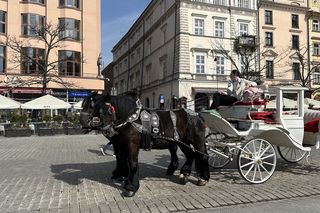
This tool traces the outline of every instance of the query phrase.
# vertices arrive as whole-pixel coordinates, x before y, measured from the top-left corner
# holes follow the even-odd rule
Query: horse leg
[[[178,167],[179,163],[178,161],[177,150],[178,149],[177,145],[174,145],[169,148],[169,149],[171,156],[171,161],[168,167],[167,171],[167,175],[173,175],[175,171]]]
[[[139,173],[138,162],[139,146],[139,142],[138,145],[134,144],[135,143],[129,140],[131,139],[128,139],[128,165],[128,176],[126,180],[125,181],[124,186],[125,190],[123,194],[126,197],[131,197],[135,195],[135,194],[138,190],[140,185],[139,184]]]
[[[198,180],[197,185],[202,186],[206,185],[206,184],[209,180],[210,176],[208,160],[209,157],[208,156],[207,150],[205,144],[205,134],[200,134],[203,133],[199,130],[194,136],[193,141],[193,145],[196,150],[197,150],[195,154],[195,165],[197,172],[199,176]]]
[[[191,173],[192,165],[194,160],[195,154],[193,150],[189,147],[185,145],[181,145],[179,146],[181,150],[184,154],[186,158],[185,164],[183,166],[180,170],[180,177],[179,175],[180,181],[178,181],[182,184],[186,184]],[[191,143],[187,143],[188,145]]]
[[[115,170],[113,170],[112,174],[111,179],[122,181],[124,181],[128,175],[127,157],[126,156],[124,153],[124,150],[121,150],[121,148],[119,142],[120,141],[112,140],[113,144],[114,153],[116,156],[116,166]]]

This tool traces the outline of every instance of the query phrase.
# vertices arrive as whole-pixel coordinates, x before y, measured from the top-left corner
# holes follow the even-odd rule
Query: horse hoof
[[[126,197],[133,197],[135,194],[135,192],[126,190],[123,192],[123,196]]]
[[[179,183],[183,185],[185,185],[188,181],[188,176],[184,175],[185,174],[180,174],[179,177]]]
[[[199,186],[204,186],[209,182],[206,180],[202,179],[198,179],[197,184]]]

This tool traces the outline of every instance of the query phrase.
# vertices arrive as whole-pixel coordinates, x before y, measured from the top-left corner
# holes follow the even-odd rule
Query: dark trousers
[[[218,93],[214,93],[213,96],[213,101],[211,107],[210,105],[210,109],[216,109],[220,106],[229,106],[231,105],[237,101],[237,97],[236,99],[235,97],[224,94]]]

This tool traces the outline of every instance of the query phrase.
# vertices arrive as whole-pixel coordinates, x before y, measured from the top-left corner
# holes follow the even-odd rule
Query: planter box
[[[72,128],[67,128],[67,133],[68,135],[72,135],[83,134],[82,131],[82,129],[80,128],[74,128],[70,127]]]
[[[38,130],[37,134],[39,135],[37,136],[50,136],[54,135],[54,130],[51,128],[41,128],[41,126]]]
[[[57,135],[67,134],[67,129],[65,128],[56,128],[54,129],[53,130],[54,134]]]
[[[4,136],[7,137],[26,137],[31,136],[31,132],[30,128],[9,128],[11,129],[6,129],[4,133]]]

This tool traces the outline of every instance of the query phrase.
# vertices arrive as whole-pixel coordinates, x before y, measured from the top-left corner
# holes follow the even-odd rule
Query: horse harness
[[[170,110],[169,113],[173,128],[173,136],[171,137],[165,136],[163,132],[160,131],[160,119],[158,115],[155,110],[148,110],[143,108],[139,100],[137,102],[137,110],[132,115],[128,117],[126,121],[117,125],[113,124],[108,125],[100,130],[106,131],[106,135],[111,138],[113,136],[117,133],[117,129],[125,125],[130,124],[139,132],[143,135],[143,140],[141,148],[147,150],[151,150],[153,143],[154,139],[162,139],[171,141],[175,141],[179,142],[180,136],[179,138],[178,130],[176,126],[177,121],[176,114]],[[188,115],[193,116],[198,114],[191,111],[192,110],[185,109]]]

